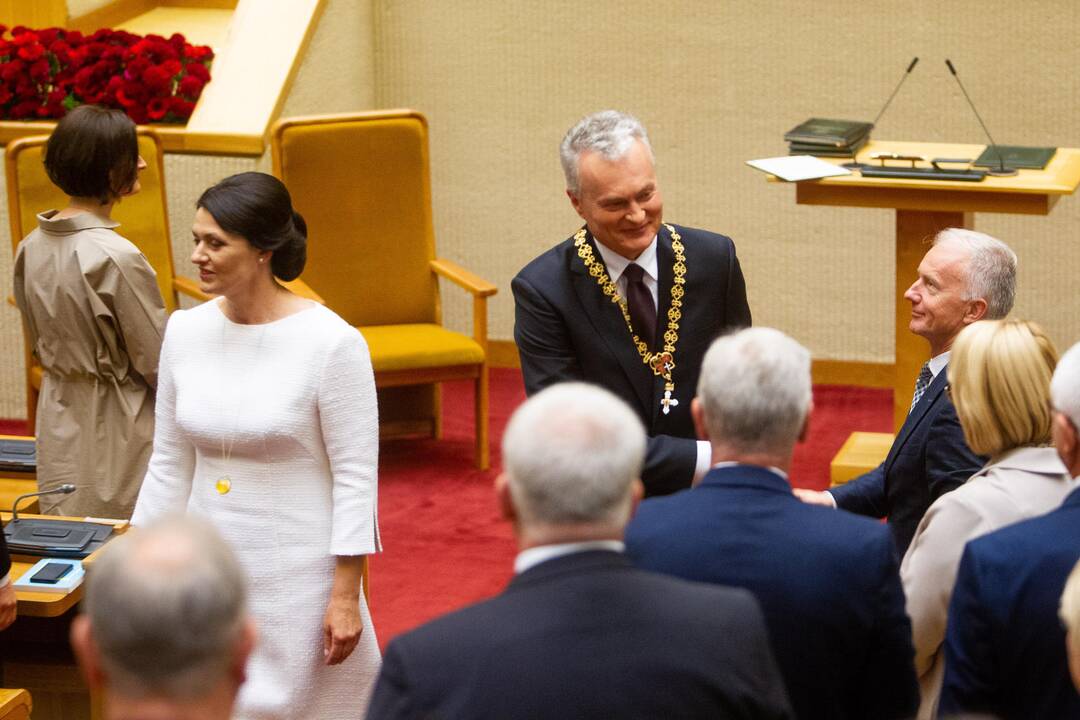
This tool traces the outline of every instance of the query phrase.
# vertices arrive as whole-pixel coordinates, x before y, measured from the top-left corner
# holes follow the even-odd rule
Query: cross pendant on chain
[[[671,397],[671,390],[665,390],[664,397],[660,402],[662,406],[662,412],[666,415],[670,413],[670,408],[673,406],[679,406],[679,401],[675,398]]]

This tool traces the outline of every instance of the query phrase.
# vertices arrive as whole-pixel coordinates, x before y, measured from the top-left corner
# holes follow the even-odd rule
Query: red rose
[[[19,47],[18,52],[18,56],[24,60],[33,62],[43,57],[45,53],[45,49],[39,44],[35,43],[33,44],[25,44]]]
[[[131,119],[137,124],[144,124],[149,123],[150,119],[145,108],[142,106],[139,105],[135,106],[124,108]]]
[[[196,99],[200,94],[206,83],[199,78],[188,73],[180,82],[178,88],[179,94],[191,99]]]
[[[191,115],[195,107],[195,103],[183,99],[175,96],[169,99],[170,107],[170,113],[179,120],[187,120]]]
[[[209,71],[203,63],[193,62],[185,65],[185,70],[188,75],[195,77],[201,80],[205,83],[209,81],[210,77]]]
[[[182,72],[183,66],[177,59],[166,59],[161,65],[165,71],[169,74],[170,78],[174,77]]]
[[[134,80],[138,78],[153,65],[147,58],[140,57],[129,62],[124,72],[124,77],[130,80]]]
[[[185,52],[185,57],[191,60],[202,61],[206,61],[211,60],[214,56],[212,49],[208,46],[189,46]]]
[[[41,44],[45,46],[51,45],[58,37],[62,31],[58,28],[54,27],[37,31],[38,39]]]
[[[14,82],[24,76],[25,68],[25,64],[20,60],[16,59],[0,65],[0,78],[7,82]]]
[[[18,103],[11,109],[10,116],[14,119],[18,120],[36,116],[36,111],[40,104],[38,100],[34,99],[29,100],[24,100]]]
[[[141,78],[145,87],[152,92],[157,93],[165,92],[171,89],[172,75],[161,65],[154,65],[144,71]]]
[[[0,85],[0,105],[6,104],[12,99],[13,95],[9,89],[6,86]]]
[[[13,41],[16,45],[21,47],[27,45],[33,44],[38,42],[38,36],[37,34],[22,26],[17,26],[12,32]]]
[[[158,121],[165,117],[169,109],[169,102],[164,98],[154,98],[148,103],[146,108],[148,116],[151,121]]]
[[[48,61],[43,58],[31,64],[28,71],[31,78],[39,83],[43,83],[49,79],[50,73],[50,67]]]

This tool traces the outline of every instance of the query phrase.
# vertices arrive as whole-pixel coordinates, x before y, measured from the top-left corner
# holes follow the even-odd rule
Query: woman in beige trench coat
[[[15,295],[33,351],[44,372],[37,412],[38,485],[43,491],[70,482],[78,491],[70,495],[45,496],[40,500],[44,512],[64,515],[129,518],[152,450],[154,416],[154,390],[166,313],[154,272],[139,249],[112,230],[119,225],[109,217],[115,202],[139,190],[138,172],[146,166],[139,154],[134,123],[120,111],[82,105],[63,117],[47,143],[44,161],[50,179],[71,198],[66,208],[38,214],[38,226],[17,247],[14,276]]]

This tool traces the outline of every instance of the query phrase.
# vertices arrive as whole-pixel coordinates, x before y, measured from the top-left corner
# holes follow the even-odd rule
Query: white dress
[[[249,603],[260,636],[233,717],[245,720],[328,719],[362,717],[381,659],[366,603],[360,598],[363,631],[358,646],[342,665],[324,666],[322,624],[330,593],[337,555],[366,555],[380,550],[376,512],[378,434],[376,396],[368,349],[361,334],[324,306],[316,305],[271,323],[244,326],[227,320],[215,300],[170,316],[160,362],[153,452],[132,521],[138,527],[172,512],[186,511],[208,518],[231,544],[248,576]],[[221,495],[214,486],[224,475],[231,479],[231,490]]]

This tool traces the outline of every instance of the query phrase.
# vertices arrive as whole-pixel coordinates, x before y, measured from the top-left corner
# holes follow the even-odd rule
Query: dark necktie
[[[626,299],[633,329],[637,336],[651,348],[654,343],[656,332],[657,313],[651,293],[643,281],[644,269],[635,263],[630,263],[622,273],[626,280]]]
[[[929,367],[929,361],[922,366],[922,367],[915,384],[914,393],[909,413],[911,412],[925,393],[926,390],[933,379],[933,375]]]

